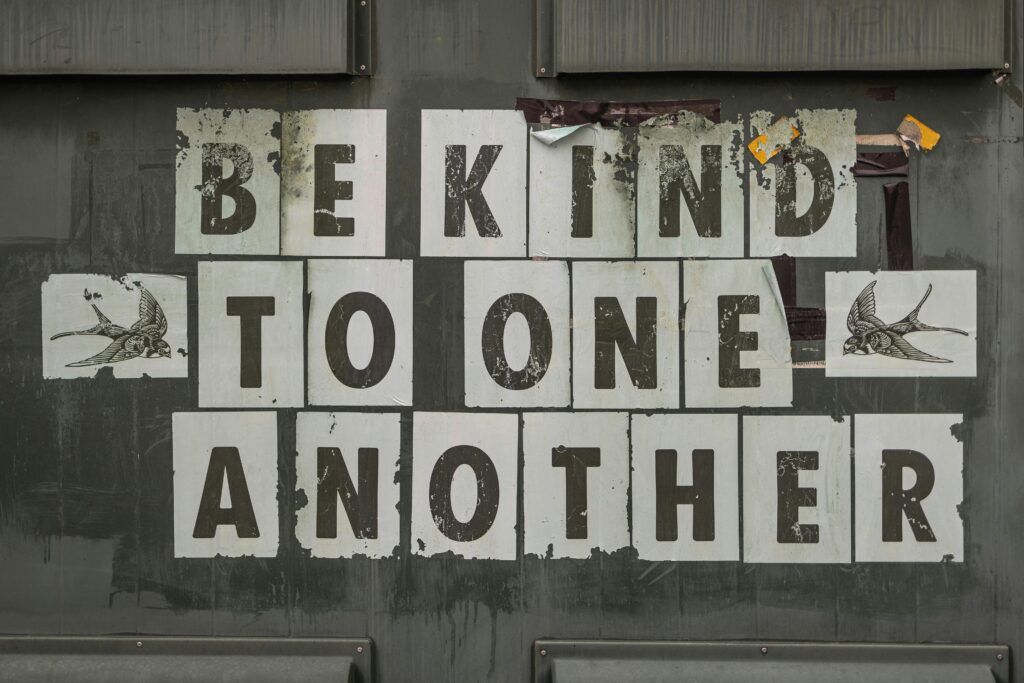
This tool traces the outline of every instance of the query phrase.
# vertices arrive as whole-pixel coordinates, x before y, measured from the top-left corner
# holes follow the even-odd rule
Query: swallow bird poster
[[[797,563],[963,561],[964,549],[962,414],[950,413],[839,414],[817,403],[804,378],[969,378],[978,374],[977,284],[973,270],[885,271],[873,253],[858,253],[859,233],[878,220],[857,221],[856,111],[798,109],[790,118],[762,111],[724,121],[685,110],[630,126],[581,125],[555,133],[512,110],[434,110],[421,113],[419,188],[401,187],[388,163],[388,112],[376,110],[305,111],[181,109],[177,111],[175,238],[178,274],[54,274],[42,286],[43,375],[56,381],[95,377],[187,379],[197,390],[169,419],[172,433],[175,556],[275,556],[286,533],[316,558],[447,554],[470,559],[575,558],[625,551],[650,560]],[[398,215],[389,215],[389,190],[404,194]],[[815,325],[798,327],[809,310]],[[784,261],[801,260],[786,276]]]
[[[43,376],[47,378],[69,378],[92,377],[102,370],[110,371],[117,378],[153,377],[188,377],[188,345],[187,280],[184,276],[134,273],[119,277],[91,274],[53,274],[42,287]]]
[[[977,369],[976,294],[976,277],[973,271],[883,271],[879,272],[832,272],[825,275],[827,321],[825,345],[827,377],[974,377]]]

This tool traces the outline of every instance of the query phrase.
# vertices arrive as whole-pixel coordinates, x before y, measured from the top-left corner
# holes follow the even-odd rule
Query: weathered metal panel
[[[726,71],[913,70],[1002,68],[1007,56],[1005,44],[1006,0],[860,0],[837,3],[818,0],[586,0],[538,0],[538,22],[545,21],[553,2],[552,38],[538,31],[538,61],[546,54],[547,41],[553,41],[554,64],[544,64],[546,77],[561,73],[675,71]]]
[[[530,66],[533,13],[528,3],[480,3],[473,0],[400,0],[383,7],[378,38],[386,53],[375,79],[6,79],[0,84],[0,387],[0,625],[10,634],[179,633],[203,636],[369,635],[376,643],[381,680],[528,680],[532,642],[541,637],[1000,643],[1024,649],[1024,502],[1018,494],[1024,475],[1020,446],[1024,439],[1020,294],[1024,287],[1021,73],[998,87],[988,73],[682,74],[592,75],[539,82]],[[891,133],[908,111],[943,133],[942,143],[928,155],[913,153],[909,170],[915,268],[977,270],[977,378],[829,378],[820,368],[793,371],[794,407],[743,409],[745,414],[963,413],[963,561],[800,565],[642,559],[638,549],[552,560],[525,552],[526,529],[515,530],[515,560],[468,560],[415,553],[413,411],[463,412],[472,369],[465,364],[467,267],[462,259],[420,258],[422,109],[509,109],[523,96],[600,101],[722,98],[723,122],[757,110],[856,109],[857,133]],[[188,277],[188,350],[199,348],[197,265],[210,257],[175,253],[175,113],[182,107],[276,110],[387,109],[386,257],[412,263],[412,406],[389,409],[398,426],[398,553],[386,558],[336,557],[331,548],[304,549],[296,529],[311,512],[295,481],[310,482],[309,463],[296,463],[296,410],[276,409],[279,547],[273,557],[174,557],[172,413],[197,411],[197,383],[165,378],[118,379],[105,370],[90,380],[42,380],[40,287],[54,273],[167,273]],[[885,178],[858,177],[856,256],[798,259],[794,297],[800,307],[825,307],[824,272],[876,270],[886,264]],[[794,354],[822,355],[821,345],[794,343]],[[188,353],[189,377],[198,377],[198,353]],[[1020,51],[1021,17],[1017,12],[1014,50]],[[544,292],[564,302],[564,285]],[[513,499],[528,484],[513,479]]]
[[[369,73],[368,50],[370,36],[367,23],[371,10],[368,4],[339,0],[295,0],[285,3],[272,0],[31,0],[3,0],[0,7],[0,74],[196,74]]]

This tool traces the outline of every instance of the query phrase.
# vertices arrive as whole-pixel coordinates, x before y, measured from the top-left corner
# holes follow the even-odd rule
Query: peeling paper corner
[[[896,131],[903,142],[910,144],[919,150],[930,151],[936,146],[941,138],[939,133],[908,113],[902,121]]]
[[[774,269],[770,260],[763,261],[761,269],[763,275],[767,281],[769,288],[772,293],[780,316],[787,331],[787,337],[789,336],[788,327],[788,321],[785,307]],[[789,357],[785,358],[781,357],[773,351],[767,355],[779,364],[791,363],[792,349],[791,339]]]
[[[530,135],[542,143],[548,146],[565,139],[577,132],[581,129],[587,127],[592,127],[594,124],[578,124],[576,125],[555,127],[541,130],[531,130]]]
[[[751,140],[747,147],[755,158],[763,165],[770,159],[778,154],[782,148],[800,136],[800,132],[790,121],[789,117],[782,117],[765,129],[762,133]]]
[[[786,320],[785,307],[778,284],[774,269],[772,265],[771,261],[765,261],[762,265],[761,269],[764,276],[768,283],[769,287],[772,292],[778,310],[783,319]]]

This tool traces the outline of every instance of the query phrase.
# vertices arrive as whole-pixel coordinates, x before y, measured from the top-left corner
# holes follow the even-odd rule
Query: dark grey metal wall
[[[535,638],[772,639],[908,642],[1003,642],[1024,653],[1024,305],[1024,164],[1020,69],[1000,88],[989,73],[699,74],[593,75],[537,80],[531,62],[531,3],[466,0],[393,0],[379,6],[375,78],[8,78],[0,81],[0,632],[15,634],[135,633],[255,636],[370,636],[375,642],[381,680],[523,680],[530,675],[530,644]],[[197,257],[174,255],[175,108],[185,106],[297,109],[374,107],[388,109],[388,257],[411,258],[418,254],[420,109],[428,108],[512,108],[516,96],[608,100],[720,98],[725,119],[762,108],[784,113],[799,107],[857,108],[859,132],[888,132],[909,112],[944,134],[938,150],[911,163],[915,261],[919,268],[970,268],[979,271],[977,379],[834,380],[815,369],[795,373],[795,413],[965,412],[965,563],[816,566],[643,562],[628,551],[586,560],[471,561],[409,556],[411,412],[404,414],[402,476],[403,553],[396,560],[311,560],[293,538],[294,411],[279,411],[282,549],[275,560],[173,558],[170,413],[196,409],[196,384],[178,380],[42,381],[39,285],[53,272],[173,272],[195,276]],[[417,360],[436,354],[447,362],[415,364],[415,409],[459,409],[461,401],[461,265],[420,259],[415,266]],[[822,306],[824,271],[878,268],[885,244],[881,179],[859,180],[859,257],[799,261],[799,306]],[[1015,13],[1013,64],[1021,65],[1021,11]],[[893,86],[895,100],[878,99],[873,88]]]

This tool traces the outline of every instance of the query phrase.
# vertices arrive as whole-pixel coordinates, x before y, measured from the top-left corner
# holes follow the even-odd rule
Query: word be
[[[516,258],[530,256],[559,258],[744,257],[744,224],[749,220],[750,256],[856,257],[856,186],[851,167],[856,155],[855,114],[852,110],[799,110],[790,124],[802,133],[764,165],[748,154],[744,139],[747,121],[755,135],[772,127],[772,115],[759,111],[743,121],[717,123],[685,111],[674,122],[620,129],[586,127],[551,145],[531,135],[520,112],[500,110],[424,110],[421,118],[420,205],[420,256]],[[322,110],[302,111],[179,109],[177,114],[176,245],[177,253],[321,256],[386,256],[387,130],[385,110]],[[749,212],[745,209],[744,176],[749,188]]]

